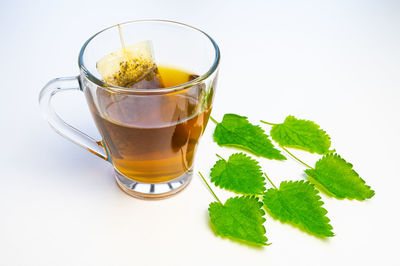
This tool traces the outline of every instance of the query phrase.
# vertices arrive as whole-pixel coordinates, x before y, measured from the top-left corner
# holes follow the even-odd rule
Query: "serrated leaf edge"
[[[259,162],[250,156],[242,152],[236,152],[238,153],[234,153],[229,156],[228,160],[222,158],[216,161],[210,171],[210,180],[213,183],[217,186],[228,191],[229,191],[240,194],[250,196],[262,195],[265,191],[265,187],[266,183],[264,178],[263,180],[263,184],[264,190],[258,193],[252,194],[254,193],[246,193],[235,190],[221,186],[220,182],[216,181],[214,177],[212,176],[211,175],[215,169],[217,165],[218,162],[223,161],[224,161],[227,165],[232,156],[242,155],[247,159],[248,159],[254,163],[258,168],[260,172],[260,176],[262,176],[262,168],[259,164]]]
[[[288,115],[282,123],[273,125],[271,129],[271,131],[275,128],[279,126],[285,127],[285,124],[284,126],[285,121],[289,118],[293,118],[299,121],[312,123],[312,124],[316,126],[318,130],[320,130],[323,134],[327,136],[328,139],[330,144],[327,151],[323,153],[321,153],[315,150],[311,150],[307,148],[301,146],[295,145],[283,145],[278,142],[273,136],[272,134],[270,135],[272,140],[273,140],[280,145],[281,145],[284,147],[297,149],[309,152],[310,153],[316,153],[320,155],[324,155],[329,153],[332,150],[329,150],[329,149],[331,145],[331,138],[327,132],[320,127],[321,126],[317,124],[313,121],[304,119],[299,119],[292,115]],[[286,127],[286,128],[290,130],[291,132],[296,133],[296,132],[291,130],[290,127]]]
[[[210,216],[210,211],[211,205],[220,205],[225,208],[225,205],[228,201],[241,198],[250,199],[256,199],[257,202],[259,206],[258,211],[261,216],[261,224],[263,228],[263,235],[265,239],[265,243],[259,243],[253,242],[246,240],[225,235],[218,232],[218,231],[212,223],[211,224],[214,231],[217,235],[223,238],[231,239],[232,240],[240,243],[241,242],[252,245],[257,246],[267,246],[271,244],[272,243],[267,243],[268,239],[265,235],[266,234],[266,230],[264,224],[266,222],[266,218],[264,217],[265,213],[264,209],[263,208],[264,203],[260,201],[259,198],[252,196],[235,196],[237,197],[232,197],[227,199],[224,204],[223,204],[219,202],[210,202],[208,210]],[[240,224],[233,216],[231,217]],[[209,217],[210,219],[211,221],[211,217]]]
[[[275,190],[279,192],[283,183],[290,184],[297,183],[310,185],[312,188],[313,195],[316,199],[316,201],[318,205],[322,210],[321,210],[328,226],[329,228],[330,226],[330,231],[333,235],[324,235],[313,232],[303,226],[302,224],[287,220],[284,220],[278,217],[274,214],[271,211],[265,203],[264,200],[262,201],[264,204],[264,208],[270,216],[276,220],[279,220],[280,222],[288,224],[298,228],[299,229],[307,233],[315,236],[324,238],[327,237],[332,237],[336,235],[332,232],[333,227],[330,223],[330,218],[326,216],[328,212],[322,205],[324,204],[321,197],[318,195],[318,191],[312,183],[308,181],[303,180],[295,181],[289,180],[291,181],[282,181],[280,184],[278,189],[275,188],[271,188],[267,190],[264,194],[264,195],[268,193],[268,191],[273,190]],[[289,209],[286,210],[291,213],[292,216],[298,216],[293,214]]]
[[[375,194],[375,192],[370,186],[366,184],[366,182],[353,168],[353,164],[347,161],[337,153],[328,153],[321,158],[315,163],[315,167],[311,169],[305,169],[304,173],[305,172],[309,180],[310,178],[316,186],[322,192],[329,196],[334,197],[338,199],[342,199],[357,200],[361,201],[372,198]],[[363,184],[367,189],[367,190],[371,191],[371,196],[367,197],[345,197],[339,196],[333,193],[326,187],[312,176],[308,173],[311,171],[317,171],[316,168],[318,163],[319,163],[324,159],[329,158],[327,157],[332,157],[337,158],[343,161],[344,161],[345,165],[346,165],[351,168],[351,171],[360,179]]]
[[[287,158],[282,154],[280,150],[276,149],[272,142],[269,138],[270,136],[267,134],[265,132],[259,125],[255,125],[251,123],[250,122],[246,116],[242,116],[232,113],[228,113],[224,115],[225,118],[225,115],[235,115],[245,119],[249,124],[259,129],[266,138],[270,143],[272,145],[272,149],[276,151],[277,152],[275,156],[273,157],[269,157],[263,156],[259,154],[255,151],[250,148],[247,147],[239,144],[226,144],[220,145],[214,134],[213,135],[213,140],[220,146],[230,147],[237,148],[244,150],[256,156],[257,156],[269,159],[282,160],[286,160]],[[229,132],[230,132],[240,138],[242,138],[241,136],[232,131],[227,128],[222,124],[223,120],[219,123],[216,125],[224,128]],[[253,142],[251,143],[256,146]]]

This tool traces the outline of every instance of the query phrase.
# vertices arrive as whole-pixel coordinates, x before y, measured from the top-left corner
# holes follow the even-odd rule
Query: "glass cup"
[[[155,63],[159,66],[163,65],[176,66],[196,75],[185,83],[172,87],[148,89],[118,87],[104,82],[96,68],[96,62],[104,56],[121,48],[118,25],[107,28],[97,33],[87,40],[81,49],[78,60],[80,71],[80,76],[58,78],[50,81],[41,91],[39,100],[42,111],[45,117],[56,132],[112,164],[114,168],[116,181],[122,190],[132,196],[145,199],[164,198],[175,194],[187,186],[192,176],[193,162],[199,139],[204,131],[211,111],[217,78],[220,55],[218,46],[212,38],[199,29],[178,22],[159,20],[141,20],[119,24],[127,46],[147,40],[152,40],[155,58]],[[52,108],[51,99],[56,93],[71,90],[78,90],[84,93],[91,113],[102,138],[98,141],[90,137],[63,121]]]

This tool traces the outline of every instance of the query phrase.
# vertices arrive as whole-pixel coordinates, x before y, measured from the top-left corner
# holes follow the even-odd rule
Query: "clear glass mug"
[[[127,46],[147,40],[152,40],[156,64],[176,66],[197,75],[194,79],[177,86],[153,89],[132,89],[114,86],[104,82],[96,68],[96,62],[104,56],[121,48],[118,25],[107,28],[97,33],[87,40],[81,49],[78,60],[80,71],[80,76],[58,78],[50,81],[41,91],[39,100],[42,111],[45,117],[56,132],[112,164],[115,170],[115,178],[122,190],[132,196],[147,199],[168,197],[182,190],[191,181],[194,157],[199,139],[204,131],[211,111],[217,78],[220,55],[218,46],[212,38],[199,29],[178,22],[159,20],[141,20],[119,24]],[[51,105],[51,99],[56,93],[71,90],[78,90],[83,92],[96,125],[103,139],[98,142],[65,122],[56,114]]]

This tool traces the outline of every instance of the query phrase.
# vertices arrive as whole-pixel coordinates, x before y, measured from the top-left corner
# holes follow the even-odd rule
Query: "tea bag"
[[[162,81],[157,66],[154,61],[152,45],[151,41],[145,41],[126,47],[123,44],[123,48],[103,57],[97,62],[96,67],[105,82],[120,87],[140,89],[151,89],[163,87]]]

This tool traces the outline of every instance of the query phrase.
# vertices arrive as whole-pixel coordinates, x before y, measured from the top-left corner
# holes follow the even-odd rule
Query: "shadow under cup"
[[[113,164],[118,185],[131,196],[148,199],[168,197],[182,190],[189,182],[192,176],[193,163],[199,139],[204,132],[212,107],[212,103],[217,78],[219,58],[219,49],[215,42],[205,33],[195,28],[177,22],[156,20],[144,20],[119,24],[126,44],[130,45],[148,40],[152,41],[155,63],[159,66],[172,66],[197,75],[185,83],[172,87],[148,89],[133,89],[114,86],[104,82],[96,68],[96,62],[104,56],[121,48],[118,25],[106,29],[94,35],[83,45],[79,57],[80,77],[61,78],[50,81],[43,89],[40,96],[40,103],[44,114],[50,124],[57,132]],[[77,88],[84,93],[97,127],[103,139],[98,142],[62,121],[51,107],[51,97],[58,92]]]

